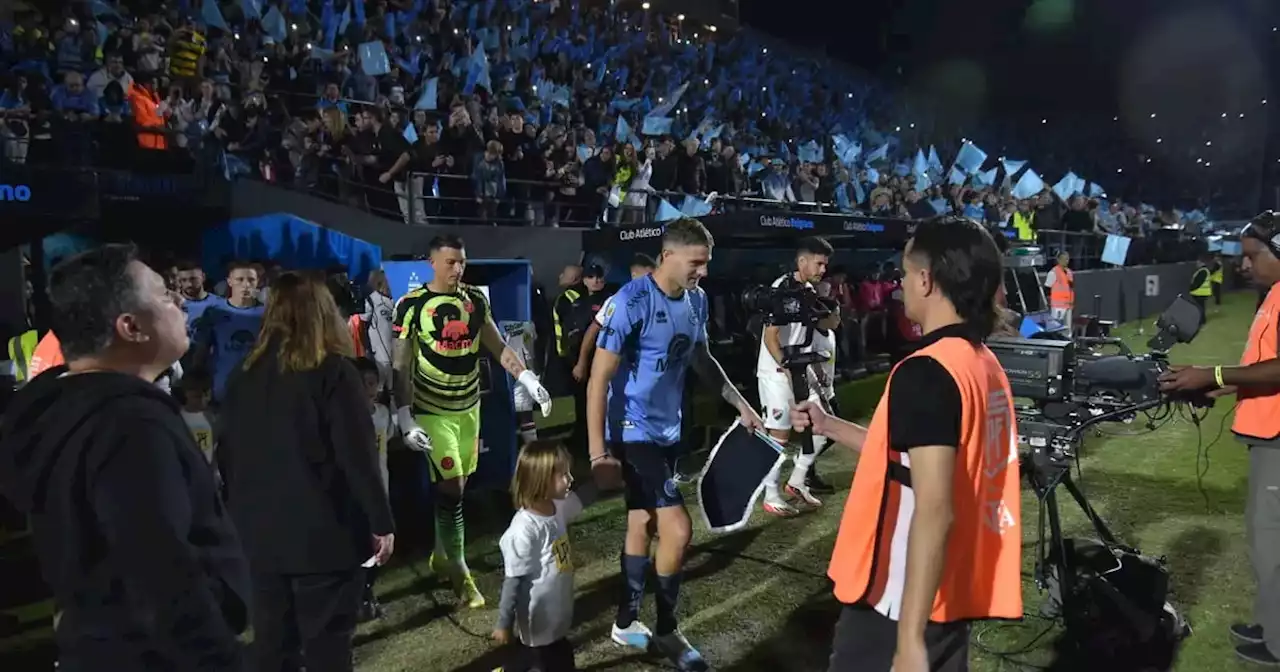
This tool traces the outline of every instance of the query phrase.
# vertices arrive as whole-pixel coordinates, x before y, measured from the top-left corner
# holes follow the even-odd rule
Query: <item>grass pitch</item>
[[[1226,626],[1250,615],[1253,586],[1242,525],[1248,455],[1229,432],[1231,403],[1220,402],[1199,427],[1179,417],[1152,434],[1122,435],[1142,430],[1140,424],[1103,426],[1106,435],[1089,436],[1081,463],[1085,493],[1121,540],[1169,561],[1174,603],[1187,615],[1195,632],[1183,645],[1176,670],[1245,669],[1235,658]],[[825,573],[846,491],[831,496],[823,508],[788,521],[757,513],[746,530],[718,537],[696,527],[682,595],[682,628],[717,671],[824,670],[838,605],[832,599]],[[362,627],[357,639],[357,668],[370,672],[453,670],[489,672],[500,664],[500,655],[489,641],[502,572],[496,541],[511,513],[502,504],[481,502],[471,507],[469,544],[472,567],[491,607],[476,611],[455,608],[450,590],[428,574],[424,554],[401,552],[399,562],[377,584],[387,613],[380,621]],[[580,669],[617,671],[672,669],[665,661],[623,651],[607,639],[621,584],[617,559],[625,525],[622,501],[612,498],[589,509],[571,530],[577,587],[574,640]],[[1227,294],[1225,306],[1215,308],[1196,342],[1173,349],[1175,363],[1232,363],[1238,360],[1254,310],[1254,292]],[[1023,649],[1048,623],[1030,615],[1022,623],[978,625],[974,634],[973,670],[1020,669],[1010,658],[986,652]],[[819,468],[830,482],[848,485],[857,460],[838,446],[829,450]],[[1038,501],[1026,492],[1023,504],[1025,558],[1029,577]],[[1061,506],[1067,536],[1092,536],[1076,505],[1064,496]],[[868,415],[876,393],[845,391],[844,406]],[[1047,662],[1049,637],[1012,658],[1030,664]],[[1140,336],[1136,325],[1125,325],[1119,332],[1140,352],[1151,332]],[[1026,611],[1035,615],[1044,598],[1026,578]],[[653,604],[649,595],[641,618],[653,622]]]

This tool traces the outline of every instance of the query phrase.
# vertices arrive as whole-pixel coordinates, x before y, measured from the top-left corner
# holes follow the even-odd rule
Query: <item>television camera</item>
[[[1161,394],[1157,378],[1168,369],[1168,351],[1174,344],[1191,342],[1201,325],[1200,307],[1181,295],[1156,321],[1157,333],[1148,343],[1149,354],[1135,354],[1117,338],[1078,338],[1070,341],[992,338],[987,343],[1005,370],[1015,398],[1026,401],[1015,408],[1022,472],[1042,504],[1034,577],[1041,590],[1047,589],[1066,626],[1062,656],[1077,663],[1098,662],[1100,656],[1127,669],[1168,669],[1180,640],[1190,633],[1184,621],[1167,601],[1168,575],[1163,558],[1149,558],[1118,540],[1071,477],[1071,463],[1077,460],[1085,431],[1103,422],[1132,422],[1142,413],[1152,431],[1174,416],[1179,404],[1205,409],[1214,403],[1202,393]],[[1057,485],[1062,485],[1077,503],[1097,533],[1097,540],[1063,538],[1056,494]],[[1047,513],[1048,539],[1044,533]]]

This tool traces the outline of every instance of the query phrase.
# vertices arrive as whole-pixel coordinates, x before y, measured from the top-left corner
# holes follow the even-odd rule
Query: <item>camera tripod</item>
[[[1041,589],[1049,588],[1051,578],[1057,578],[1059,604],[1063,617],[1069,621],[1077,613],[1075,601],[1079,575],[1074,545],[1069,545],[1063,534],[1056,490],[1059,485],[1063,486],[1081,509],[1106,547],[1133,550],[1120,543],[1070,475],[1072,455],[1056,454],[1052,441],[1047,441],[1044,447],[1034,447],[1031,453],[1023,456],[1020,465],[1027,479],[1043,506],[1042,516],[1047,516],[1049,529],[1049,551],[1044,553],[1044,517],[1040,519],[1034,580]],[[1099,423],[1159,406],[1164,400],[1156,399],[1091,417],[1068,430],[1062,438],[1069,444],[1075,446],[1086,429]]]

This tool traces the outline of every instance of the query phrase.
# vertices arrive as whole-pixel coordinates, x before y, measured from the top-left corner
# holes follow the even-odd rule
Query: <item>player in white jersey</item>
[[[766,325],[763,330],[759,352],[757,374],[760,401],[765,427],[773,437],[785,445],[790,439],[790,411],[795,401],[790,371],[784,365],[783,346],[803,346],[807,330],[804,326],[794,324],[781,326]],[[822,238],[813,237],[801,240],[796,253],[795,270],[779,277],[771,286],[777,289],[790,283],[816,292],[814,285],[825,273],[834,248]],[[815,326],[811,343],[803,348],[802,352],[825,352],[830,363],[830,377],[822,374],[828,370],[824,365],[811,366],[806,375],[807,391],[803,392],[809,400],[826,399],[833,382],[834,330],[839,324],[839,314],[837,309]],[[814,435],[812,446],[802,446],[786,488],[787,493],[809,506],[821,506],[821,501],[817,495],[834,490],[812,472],[813,463],[825,447],[825,439]],[[784,499],[779,491],[780,464],[765,479],[764,511],[784,517],[796,516],[798,510]]]

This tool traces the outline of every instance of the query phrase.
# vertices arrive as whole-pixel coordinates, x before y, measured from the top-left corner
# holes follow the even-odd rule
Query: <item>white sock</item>
[[[765,501],[777,501],[781,499],[779,492],[779,485],[780,473],[782,465],[785,460],[778,462],[772,469],[765,478],[763,482],[765,487]]]
[[[788,484],[795,488],[803,488],[806,477],[816,458],[816,452],[808,455],[802,454],[796,457],[795,466],[788,480]]]

